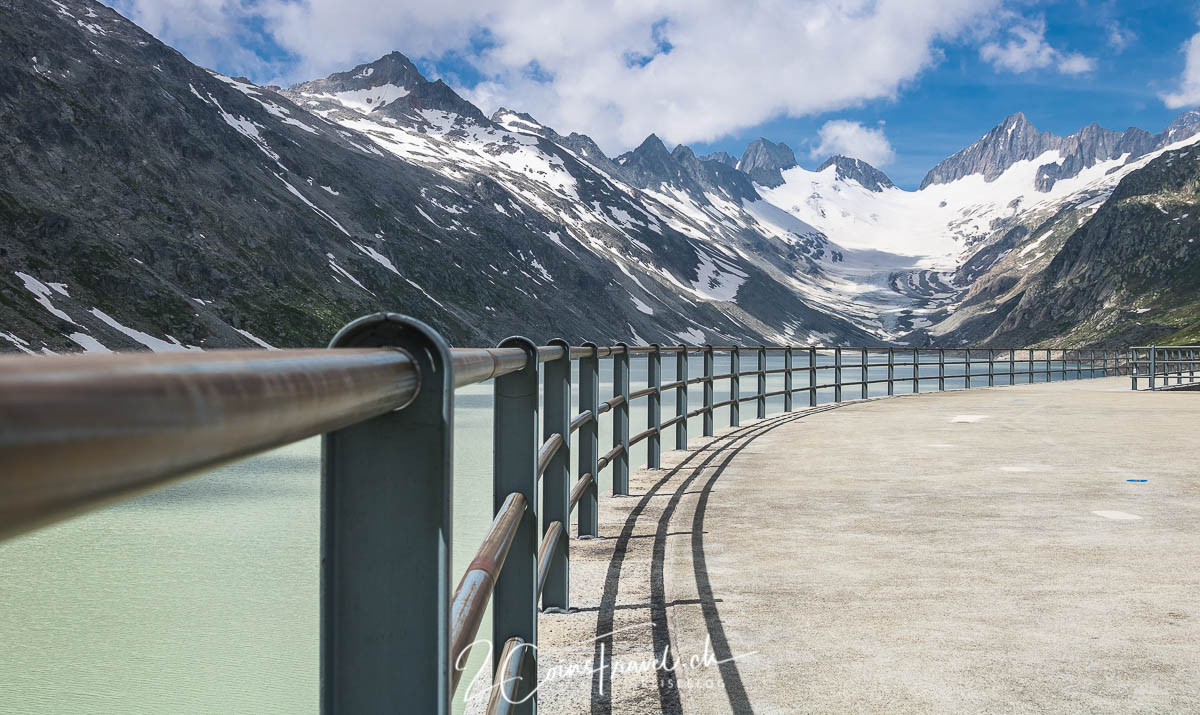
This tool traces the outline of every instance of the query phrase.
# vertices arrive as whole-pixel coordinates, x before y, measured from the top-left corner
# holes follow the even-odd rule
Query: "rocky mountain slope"
[[[949,337],[1020,345],[1047,342],[1065,345],[1092,344],[1196,344],[1200,337],[1200,211],[1200,147],[1189,146],[1167,151],[1123,178],[1093,215],[1064,234],[1062,246],[1035,279],[1017,284],[1002,297],[1002,307],[972,325],[963,325]]]
[[[653,134],[634,150],[611,159],[585,134],[561,134],[527,114],[503,108],[488,117],[440,81],[429,81],[400,53],[291,88],[263,87],[201,69],[103,5],[87,0],[13,0],[0,6],[0,127],[0,258],[0,350],[43,351],[318,345],[350,318],[378,310],[403,311],[427,320],[457,344],[488,344],[508,334],[636,342],[958,343],[1015,340],[1112,340],[1136,330],[1136,322],[1110,321],[1092,331],[1068,327],[1106,321],[1082,307],[1093,294],[1072,294],[1076,312],[1038,313],[1031,302],[1079,279],[1117,286],[1102,296],[1112,307],[1132,299],[1134,265],[1111,260],[1103,276],[1066,265],[1099,260],[1079,231],[1117,210],[1118,189],[1159,165],[1159,158],[1200,138],[1200,113],[1186,113],[1161,134],[1089,127],[1066,139],[1043,133],[1018,114],[934,169],[920,191],[902,191],[877,169],[852,157],[832,157],[815,171],[800,168],[790,147],[759,138],[737,159],[725,153],[699,157],[686,145],[669,148]],[[1153,265],[1172,276],[1146,294],[1179,306],[1187,281],[1173,276],[1193,269],[1186,255]],[[1159,335],[1180,321],[1152,313]],[[1172,189],[1170,200],[1183,207],[1195,197]]]
[[[322,344],[345,320],[384,308],[423,317],[458,344],[485,344],[519,331],[539,338],[688,342],[869,337],[855,322],[813,306],[780,277],[815,272],[834,259],[817,232],[802,236],[743,214],[741,201],[755,192],[745,176],[722,164],[683,155],[659,167],[646,158],[645,184],[656,171],[672,183],[644,192],[604,169],[614,166],[583,136],[573,149],[493,122],[439,81],[429,82],[400,54],[282,92],[204,71],[98,2],[18,0],[0,7],[0,158],[8,169],[0,178],[0,345],[9,350],[42,351]]]
[[[922,182],[920,189],[977,174],[992,182],[1016,162],[1034,160],[1050,152],[1058,152],[1058,160],[1039,165],[1035,185],[1039,191],[1048,192],[1059,179],[1077,177],[1080,172],[1101,162],[1117,160],[1133,160],[1193,134],[1200,119],[1200,112],[1191,111],[1183,114],[1163,132],[1153,135],[1144,130],[1131,127],[1122,132],[1105,129],[1094,123],[1069,136],[1063,137],[1037,130],[1022,113],[1011,115],[977,142],[944,160],[931,169]]]

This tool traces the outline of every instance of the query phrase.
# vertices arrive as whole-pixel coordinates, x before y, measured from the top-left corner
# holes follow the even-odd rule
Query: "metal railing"
[[[532,712],[536,703],[538,614],[569,609],[570,527],[574,512],[580,539],[597,536],[599,475],[610,467],[613,494],[629,494],[630,449],[645,441],[648,468],[660,467],[663,435],[674,433],[674,449],[688,448],[688,419],[700,418],[703,436],[714,435],[716,411],[727,408],[730,427],[740,425],[740,405],[753,401],[757,418],[766,418],[769,399],[781,398],[788,413],[798,392],[814,407],[821,397],[868,399],[871,385],[886,385],[886,395],[959,380],[966,387],[1121,374],[1126,368],[1123,352],[881,348],[571,345],[559,339],[541,347],[522,337],[508,338],[492,349],[453,349],[424,323],[391,313],[354,320],[331,341],[334,349],[4,358],[0,367],[0,539],[267,449],[322,433],[320,704],[323,712],[447,712],[490,600],[495,603],[490,644],[502,644],[495,660],[489,712]],[[451,587],[454,390],[494,379],[493,522],[456,589]],[[646,356],[646,387],[630,390],[632,355]],[[646,398],[646,428],[631,435],[630,404]],[[613,395],[600,401],[600,360],[611,358]],[[611,412],[612,447],[600,455],[599,420]],[[662,355],[675,355],[674,381],[662,382]],[[676,414],[663,420],[661,395],[674,392]],[[578,412],[572,412],[572,363],[578,363]],[[702,405],[689,410],[689,386],[702,385]],[[729,372],[714,374],[717,353],[729,355]],[[700,356],[703,374],[689,378],[689,356]],[[716,402],[716,382],[728,382],[729,398]],[[742,353],[753,354],[756,370],[741,371]],[[769,368],[768,354],[783,355],[782,367]],[[783,376],[782,389],[767,388],[771,376]],[[741,378],[753,381],[754,392],[743,396]]]
[[[1163,389],[1177,389],[1182,386],[1195,385],[1197,381],[1197,373],[1200,368],[1200,346],[1137,346],[1130,348],[1129,359],[1132,390],[1147,389],[1152,391]],[[1140,381],[1144,381],[1144,386],[1139,386]]]

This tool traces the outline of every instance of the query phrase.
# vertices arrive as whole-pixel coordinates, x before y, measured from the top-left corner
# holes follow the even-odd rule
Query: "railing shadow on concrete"
[[[870,385],[886,385],[886,395],[946,388],[948,378],[970,387],[1125,374],[1130,361],[1124,351],[760,346],[572,346],[560,339],[542,347],[523,337],[507,338],[495,348],[451,348],[433,329],[404,315],[381,313],[357,319],[337,334],[328,349],[2,358],[0,377],[0,539],[153,489],[221,464],[316,435],[322,435],[320,655],[322,712],[447,712],[489,601],[494,601],[491,643],[500,644],[488,712],[533,712],[536,707],[538,613],[569,610],[571,514],[576,514],[578,539],[598,536],[598,475],[610,467],[613,494],[629,494],[630,447],[646,441],[647,467],[659,468],[663,436],[673,434],[675,449],[688,449],[688,419],[700,418],[704,437],[714,436],[716,411],[727,407],[730,427],[740,425],[740,405],[753,402],[757,419],[767,417],[768,399],[782,397],[784,413],[793,411],[795,394],[806,395],[810,407],[831,390],[833,402],[868,398]],[[494,380],[493,523],[456,589],[451,587],[454,390]],[[631,435],[630,403],[646,398],[647,428]],[[631,391],[630,360],[645,355],[647,385]],[[611,358],[613,394],[600,400],[600,361]],[[599,422],[611,412],[612,448],[600,455]],[[675,355],[675,380],[662,383],[662,356]],[[661,396],[675,393],[675,415],[663,420]],[[689,410],[688,387],[702,385],[702,405]],[[717,353],[729,355],[730,372],[714,375]],[[689,355],[701,357],[702,375],[689,377]],[[715,401],[714,383],[728,382],[729,399]],[[784,367],[768,369],[768,353],[782,354]],[[768,391],[768,377],[782,375],[783,389]],[[755,369],[741,371],[742,355],[754,359]],[[578,389],[578,413],[571,413],[572,389]],[[741,378],[755,386],[743,396]],[[570,378],[578,362],[578,384]]]
[[[1200,366],[1200,346],[1137,346],[1130,348],[1128,359],[1129,371],[1133,390],[1150,390],[1197,389],[1197,370]]]

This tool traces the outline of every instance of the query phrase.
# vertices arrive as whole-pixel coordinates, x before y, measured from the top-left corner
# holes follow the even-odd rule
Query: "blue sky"
[[[1021,111],[1040,129],[1066,135],[1093,121],[1109,128],[1160,130],[1186,107],[1200,102],[1200,2],[972,0],[794,0],[785,3],[749,0],[734,6],[717,0],[664,0],[647,9],[627,3],[515,0],[440,5],[404,0],[382,7],[369,0],[113,0],[115,7],[200,64],[265,83],[289,83],[346,69],[396,49],[412,57],[428,76],[441,77],[489,113],[501,105],[528,112],[559,131],[589,133],[611,154],[633,147],[652,130],[669,143],[687,143],[700,154],[720,150],[739,156],[748,141],[761,136],[790,144],[802,165],[814,167],[831,151],[850,153],[877,164],[903,187],[915,187],[933,164],[974,141],[1010,113]],[[1184,49],[1197,37],[1191,70]]]
[[[1174,89],[1185,64],[1180,47],[1197,32],[1197,8],[1183,2],[1158,1],[1109,5],[1105,15],[1100,3],[1063,2],[1037,5],[1046,16],[1046,41],[1097,57],[1096,70],[1076,76],[1064,76],[1049,68],[1020,73],[998,71],[982,59],[977,48],[962,43],[944,46],[945,59],[905,87],[895,99],[871,100],[859,108],[800,118],[781,118],[713,142],[692,144],[696,152],[723,151],[738,155],[748,141],[761,136],[790,144],[801,164],[813,168],[823,159],[807,156],[821,124],[832,118],[845,118],[873,126],[881,122],[897,157],[885,170],[899,185],[913,189],[936,162],[973,142],[1008,115],[1020,111],[1039,129],[1067,135],[1092,122],[1117,131],[1133,126],[1157,133],[1184,110],[1168,108],[1157,94]],[[1109,22],[1116,22],[1133,36],[1119,53],[1109,42]]]

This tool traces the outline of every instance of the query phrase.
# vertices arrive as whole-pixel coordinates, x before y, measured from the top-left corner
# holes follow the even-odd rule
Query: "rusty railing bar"
[[[563,436],[559,433],[555,433],[548,438],[541,446],[538,452],[537,459],[537,472],[540,477],[544,473],[550,462],[558,451],[564,444]]]
[[[526,506],[525,498],[520,493],[512,493],[506,498],[468,568],[455,591],[451,606],[451,650],[454,660],[451,692],[456,689],[466,664],[471,645],[474,641],[488,604],[497,578],[502,569]]]
[[[589,472],[578,479],[572,488],[570,496],[570,502],[572,510],[574,510],[583,494],[593,481],[593,475]]]
[[[525,640],[514,636],[506,641],[500,654],[489,701],[485,713],[489,715],[507,715],[518,710],[519,690],[527,651]]]

